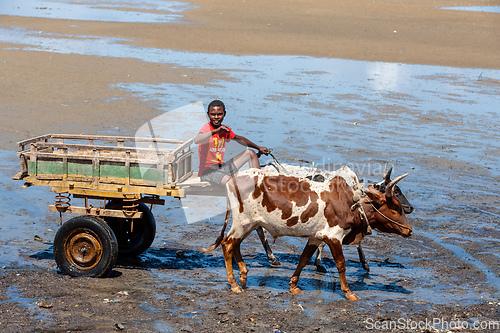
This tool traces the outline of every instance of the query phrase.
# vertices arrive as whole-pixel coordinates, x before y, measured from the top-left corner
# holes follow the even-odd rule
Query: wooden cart
[[[62,272],[72,276],[102,277],[110,272],[119,256],[134,256],[146,251],[152,244],[156,231],[156,224],[151,209],[153,205],[163,205],[165,201],[160,196],[184,197],[184,190],[177,185],[193,175],[191,140],[183,142],[178,140],[116,136],[50,134],[18,142],[21,171],[13,179],[25,181],[25,186],[37,185],[50,186],[50,190],[55,193],[55,203],[49,206],[49,210],[60,213],[61,226],[55,236],[53,249],[56,262]],[[74,213],[80,215],[62,223],[62,213]],[[70,198],[81,199],[83,205],[75,207]]]

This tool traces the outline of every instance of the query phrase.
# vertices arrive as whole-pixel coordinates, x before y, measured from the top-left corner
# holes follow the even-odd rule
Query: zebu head
[[[394,190],[394,196],[398,198],[402,205],[405,214],[411,214],[414,208],[413,207],[409,202],[399,187],[399,186],[395,185]],[[388,172],[386,172],[387,164],[384,168],[383,172],[383,176],[384,180],[378,183],[376,183],[372,186],[376,189],[381,192],[385,192],[385,191],[387,187],[391,182],[391,177],[392,167],[390,168]]]
[[[365,193],[369,199],[368,203],[371,207],[368,208],[369,214],[367,213],[368,218],[370,221],[370,226],[374,229],[381,232],[392,233],[398,234],[404,237],[408,237],[412,235],[412,229],[407,220],[401,200],[395,195],[395,191],[396,183],[409,174],[405,174],[396,178],[386,185],[385,191],[382,192],[373,186],[369,186]]]

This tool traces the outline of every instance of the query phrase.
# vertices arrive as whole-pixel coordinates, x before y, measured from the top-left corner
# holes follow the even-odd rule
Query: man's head
[[[225,106],[223,102],[219,100],[214,100],[208,105],[207,112],[208,116],[213,127],[217,128],[221,125],[226,113],[225,110]]]

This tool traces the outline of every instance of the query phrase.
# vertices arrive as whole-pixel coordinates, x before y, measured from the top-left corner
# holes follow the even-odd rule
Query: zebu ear
[[[369,186],[365,192],[365,193],[371,201],[381,204],[383,204],[385,201],[384,194],[372,186]]]
[[[408,175],[408,173],[405,174],[398,177],[393,180],[387,185],[385,193],[387,198],[392,198],[395,185],[402,179]]]

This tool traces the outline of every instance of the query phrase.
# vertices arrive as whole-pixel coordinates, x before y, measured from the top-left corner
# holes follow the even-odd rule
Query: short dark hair
[[[225,106],[223,102],[219,100],[214,100],[208,105],[207,112],[208,113],[211,107],[223,106],[222,107],[225,114]]]

